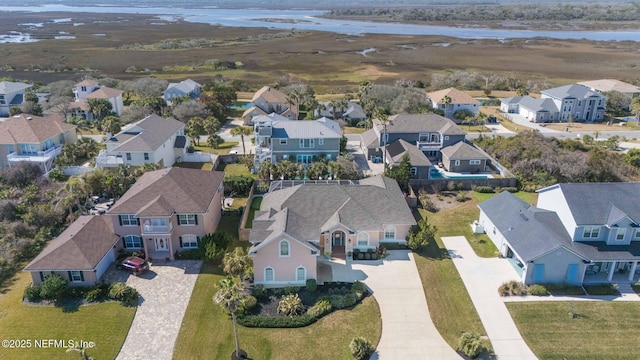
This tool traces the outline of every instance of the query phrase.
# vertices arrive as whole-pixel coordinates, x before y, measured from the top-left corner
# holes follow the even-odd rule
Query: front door
[[[156,251],[168,251],[168,240],[164,238],[156,238],[155,241],[156,247]]]
[[[340,246],[344,246],[344,241],[345,233],[341,231],[335,231],[332,236],[332,245],[333,247]]]

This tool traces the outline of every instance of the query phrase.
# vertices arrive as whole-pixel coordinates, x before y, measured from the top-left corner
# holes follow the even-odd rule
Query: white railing
[[[101,150],[96,158],[96,167],[118,167],[119,165],[124,164],[124,160],[121,156],[109,155],[108,154],[106,150]]]
[[[144,225],[142,226],[143,230],[143,234],[164,234],[172,232],[174,226],[170,223],[164,226]]]
[[[213,154],[199,152],[195,152],[193,153],[185,153],[180,160],[180,161],[185,162],[214,162],[213,155]]]
[[[39,151],[34,153],[24,154],[19,154],[15,152],[8,155],[7,156],[8,161],[21,161],[44,162],[50,160],[54,158],[60,154],[61,150],[61,146],[57,146],[49,149],[45,151]]]

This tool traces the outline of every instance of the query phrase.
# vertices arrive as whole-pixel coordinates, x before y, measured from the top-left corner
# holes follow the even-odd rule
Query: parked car
[[[143,273],[149,269],[149,265],[147,261],[139,257],[135,256],[130,256],[125,259],[120,263],[118,267],[124,270],[131,271],[133,275],[138,275]]]

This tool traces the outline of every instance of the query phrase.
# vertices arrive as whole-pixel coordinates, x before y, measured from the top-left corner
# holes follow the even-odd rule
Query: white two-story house
[[[11,107],[15,107],[20,106],[24,102],[25,92],[33,86],[24,83],[16,82],[2,81],[0,84],[0,117],[4,117],[9,116]]]
[[[124,108],[122,95],[124,91],[100,85],[97,81],[91,79],[87,79],[78,83],[73,87],[73,91],[75,99],[70,105],[71,114],[75,116],[79,116],[89,120],[93,120],[93,115],[90,111],[87,101],[90,99],[100,99],[108,101],[111,104],[113,113],[119,116],[123,114]]]

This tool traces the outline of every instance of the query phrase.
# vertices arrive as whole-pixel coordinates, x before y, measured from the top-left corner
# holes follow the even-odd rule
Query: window
[[[301,282],[307,281],[306,280],[306,269],[303,267],[301,266],[296,269],[296,281]]]
[[[19,144],[20,149],[20,153],[24,155],[36,155],[38,150],[36,145],[34,144]]]
[[[274,269],[270,267],[266,267],[264,271],[264,281],[267,282],[273,282],[274,280]]]
[[[429,134],[425,133],[420,133],[418,136],[418,142],[428,142],[429,140]]]
[[[142,242],[140,237],[135,235],[129,235],[124,237],[124,242],[125,248],[129,249],[130,248],[142,248]]]
[[[579,100],[577,104],[578,107],[582,106],[581,105],[581,101]]]
[[[299,147],[302,148],[313,148],[314,146],[314,139],[299,139]]]
[[[81,91],[86,92],[87,91],[87,87],[85,86],[81,86]]]
[[[120,224],[123,226],[137,226],[139,225],[138,220],[135,216],[136,215],[132,215],[124,214],[126,215],[121,215],[119,216],[120,220]]]
[[[600,228],[598,227],[585,227],[584,230],[583,234],[583,238],[598,238],[599,236],[599,232]]]
[[[7,153],[10,154],[15,152],[15,146],[11,144],[9,145],[7,145]]]
[[[479,165],[481,164],[481,160],[470,160],[469,163],[471,165]]]
[[[149,161],[150,157],[149,159],[149,153],[144,153],[144,159],[145,161]]]
[[[326,156],[326,160],[329,161],[330,161],[332,157],[331,158],[331,154],[327,154]]]
[[[73,282],[79,282],[83,281],[83,277],[81,272],[79,271],[70,271],[70,281]]]
[[[197,219],[197,215],[193,214],[179,214],[178,217],[178,224],[181,225],[196,225],[198,224]]]
[[[324,140],[323,138],[319,138],[318,140],[318,144],[320,145],[324,145]]]
[[[455,166],[459,166],[460,164],[460,160],[455,160],[454,165]]]
[[[190,234],[185,234],[187,235],[182,235],[180,238],[180,243],[182,248],[198,248],[198,238],[196,235]]]
[[[127,161],[131,161],[132,157],[131,158],[131,153],[126,153],[126,159]]]
[[[410,171],[411,177],[415,177],[417,174],[417,167],[411,167]]]
[[[284,139],[280,139],[280,145],[286,145],[288,141],[286,138]]]
[[[288,154],[284,154],[283,156],[283,160],[288,160],[289,159],[289,155]]]
[[[4,95],[0,95],[0,105],[6,105],[5,97]]]
[[[357,242],[357,246],[361,247],[362,246],[368,246],[369,244],[369,237],[367,233],[363,232],[359,233],[358,232]]]
[[[298,163],[309,164],[313,161],[313,155],[297,155],[296,159]]]
[[[619,241],[623,241],[625,236],[626,230],[625,228],[618,228],[616,234],[616,240]]]
[[[634,237],[636,238],[640,238],[640,229],[636,229],[635,232]]]
[[[444,140],[449,140],[449,136],[444,136]]]
[[[384,239],[387,240],[395,240],[396,238],[396,229],[392,226],[387,226],[384,231]]]
[[[289,241],[285,240],[281,240],[279,244],[279,256],[282,257],[289,257],[290,255],[290,246]]]

